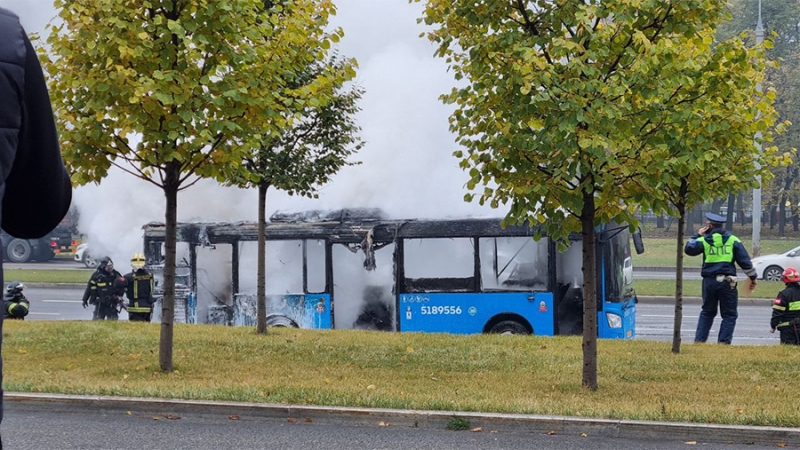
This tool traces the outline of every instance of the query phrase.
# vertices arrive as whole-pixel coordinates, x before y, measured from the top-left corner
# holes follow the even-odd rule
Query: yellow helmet
[[[131,261],[131,267],[135,270],[139,270],[137,269],[145,268],[144,267],[146,263],[145,258],[143,253],[135,253],[132,258]]]

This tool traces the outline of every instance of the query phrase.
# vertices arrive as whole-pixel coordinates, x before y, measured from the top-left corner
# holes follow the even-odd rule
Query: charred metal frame
[[[480,238],[534,236],[536,228],[516,225],[501,226],[501,219],[417,220],[393,220],[353,217],[343,213],[335,220],[308,221],[298,220],[267,222],[265,234],[267,240],[301,240],[303,244],[303,291],[308,292],[307,254],[306,241],[312,239],[325,241],[325,290],[331,294],[331,315],[334,324],[335,300],[333,290],[333,244],[343,244],[353,246],[367,254],[390,244],[395,243],[394,265],[395,287],[394,298],[396,304],[399,300],[399,294],[409,292],[405,275],[404,264],[397,263],[404,260],[404,241],[408,239],[431,238],[472,238],[474,249],[474,273],[470,279],[453,279],[439,280],[445,284],[450,282],[463,291],[480,292],[481,269],[480,250]],[[190,267],[193,291],[197,290],[197,246],[214,246],[218,244],[230,244],[232,248],[231,286],[233,295],[239,293],[239,242],[258,241],[258,224],[254,222],[193,222],[177,224],[178,242],[188,243],[190,251]],[[155,265],[162,263],[161,245],[165,240],[166,227],[161,223],[152,222],[144,226],[144,242],[145,254],[148,264]],[[561,293],[557,287],[556,243],[550,240],[548,246],[548,290],[553,293],[556,309],[561,299]],[[570,241],[580,241],[581,237],[577,233],[570,236]],[[555,333],[559,334],[557,318],[555,324]]]

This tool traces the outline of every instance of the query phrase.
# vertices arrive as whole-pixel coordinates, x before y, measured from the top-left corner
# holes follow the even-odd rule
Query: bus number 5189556
[[[462,313],[462,310],[460,306],[421,306],[421,314],[426,315],[457,315]]]

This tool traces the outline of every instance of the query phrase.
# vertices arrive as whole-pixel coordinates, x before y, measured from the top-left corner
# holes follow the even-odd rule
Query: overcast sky
[[[270,189],[268,199],[268,215],[278,209],[293,209],[360,206],[381,206],[392,216],[404,218],[502,214],[463,201],[467,177],[451,154],[456,148],[446,120],[451,110],[438,100],[438,96],[450,90],[454,82],[443,60],[433,58],[434,45],[419,36],[423,29],[416,22],[423,7],[419,4],[409,4],[408,0],[334,0],[339,12],[331,23],[344,28],[345,36],[339,47],[341,54],[359,60],[358,83],[366,89],[358,119],[367,146],[353,159],[361,161],[362,165],[346,168],[336,175],[332,183],[320,189],[320,200],[298,199]],[[141,247],[141,225],[150,221],[163,221],[164,201],[160,191],[129,175],[114,172],[98,186],[92,185],[75,189],[75,202],[82,215],[81,228],[95,245],[105,247],[106,251],[126,262],[131,252]],[[178,220],[256,220],[256,192],[219,187],[211,182],[202,182],[179,195]],[[56,15],[51,0],[0,0],[0,4],[18,14],[28,32],[44,32],[44,26]]]

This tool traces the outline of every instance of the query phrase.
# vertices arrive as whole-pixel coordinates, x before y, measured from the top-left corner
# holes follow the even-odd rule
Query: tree
[[[455,152],[471,176],[468,189],[483,188],[479,194],[467,193],[466,201],[475,198],[494,207],[511,203],[506,221],[539,223],[551,238],[565,243],[570,233],[580,231],[583,238],[584,309],[583,352],[583,386],[597,390],[596,226],[613,221],[636,225],[635,210],[651,201],[636,182],[651,169],[652,150],[668,144],[672,130],[663,121],[664,113],[692,102],[700,112],[712,106],[699,98],[685,97],[681,91],[697,81],[685,72],[694,64],[682,50],[688,45],[711,44],[711,31],[723,15],[724,0],[690,0],[676,3],[659,0],[605,0],[601,1],[551,0],[488,2],[461,0],[426,0],[424,22],[436,26],[427,36],[438,45],[437,55],[447,59],[457,79],[467,83],[444,97],[444,102],[457,105],[449,123],[464,151]],[[689,131],[707,125],[694,120],[684,128]],[[743,63],[736,60],[720,71]]]
[[[314,101],[304,103],[296,102],[283,114],[300,118],[280,135],[269,136],[243,156],[242,164],[234,169],[234,173],[225,175],[223,181],[245,188],[258,187],[258,209],[257,331],[260,335],[266,333],[266,269],[265,252],[266,202],[268,188],[273,187],[294,194],[317,198],[317,186],[327,183],[332,175],[344,166],[353,164],[346,159],[362,147],[363,143],[357,135],[360,129],[355,122],[355,115],[359,110],[357,103],[363,95],[363,90],[356,86],[345,91],[343,83],[354,76],[354,61],[345,61],[334,58],[328,62],[314,62],[298,74],[286,87],[292,90],[307,86],[320,77],[336,80],[332,97],[325,105]]]
[[[772,0],[762,2],[762,21],[766,36],[775,44],[767,50],[767,57],[779,64],[769,68],[763,85],[775,89],[778,94],[774,107],[779,111],[781,120],[788,121],[795,125],[789,126],[787,132],[775,137],[775,144],[782,148],[800,147],[799,135],[797,128],[800,123],[800,36],[800,3],[794,0]],[[788,167],[773,168],[774,179],[772,183],[764,183],[763,194],[770,212],[774,209],[779,209],[778,219],[779,235],[784,236],[786,202],[790,201],[795,212],[800,198],[800,186],[794,182],[800,167],[797,162]],[[755,30],[759,13],[759,2],[752,0],[730,0],[728,6],[732,18],[719,26],[717,37],[720,41],[747,31],[748,43],[753,44],[755,40]],[[772,220],[776,216],[771,214]]]
[[[162,371],[172,371],[177,195],[201,178],[217,175],[224,167],[240,164],[245,151],[264,136],[277,135],[289,124],[282,113],[296,102],[325,102],[332,81],[323,77],[296,90],[282,89],[292,81],[295,73],[324,58],[327,50],[342,35],[342,30],[325,31],[329,17],[336,10],[330,0],[267,1],[261,0],[155,0],[139,2],[55,0],[61,22],[50,26],[49,42],[52,53],[43,64],[50,75],[56,116],[60,126],[63,154],[77,184],[100,182],[112,165],[159,187],[164,192],[166,229],[161,337],[159,358]]]
[[[758,88],[770,63],[764,59],[764,48],[748,49],[740,39],[733,38],[717,44],[710,52],[710,39],[699,39],[683,47],[683,52],[693,64],[684,68],[684,75],[695,81],[683,84],[678,97],[688,101],[679,101],[674,108],[662,111],[657,120],[664,124],[664,133],[647,138],[649,148],[645,162],[650,169],[640,179],[640,190],[648,201],[642,201],[658,213],[678,211],[678,233],[676,243],[676,275],[675,310],[672,351],[679,354],[681,342],[684,232],[687,212],[705,200],[723,196],[732,191],[757,185],[756,176],[770,180],[772,166],[787,165],[791,161],[789,153],[780,153],[776,146],[767,146],[760,152],[755,144],[773,141],[773,127],[776,133],[782,133],[786,124],[777,122],[779,113],[774,109],[775,91],[770,89],[763,95],[759,95]]]

